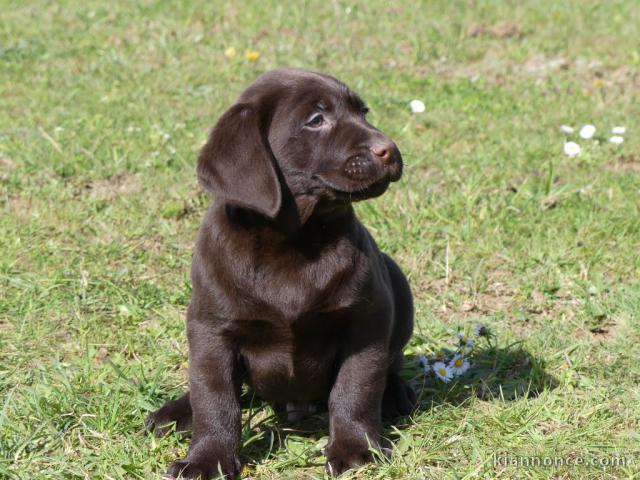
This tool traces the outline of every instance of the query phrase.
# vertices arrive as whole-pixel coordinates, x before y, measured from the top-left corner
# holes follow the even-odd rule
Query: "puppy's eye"
[[[324,123],[324,118],[322,114],[315,114],[305,125],[314,128],[321,127]]]
[[[361,111],[362,111],[363,116],[366,116],[368,112],[369,114],[370,109],[367,107],[363,107]]]

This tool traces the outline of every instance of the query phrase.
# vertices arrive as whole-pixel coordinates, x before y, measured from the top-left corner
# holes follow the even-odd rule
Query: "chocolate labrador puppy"
[[[240,467],[238,457],[241,429],[240,389],[244,381],[261,397],[303,412],[311,402],[328,402],[330,437],[326,450],[326,468],[334,477],[348,469],[372,460],[371,448],[380,447],[381,415],[391,417],[410,413],[415,403],[415,394],[398,373],[404,360],[402,350],[414,328],[412,297],[406,278],[392,259],[380,251],[371,235],[355,216],[352,202],[379,196],[402,175],[402,159],[396,144],[366,121],[367,108],[361,99],[344,84],[329,76],[298,69],[278,69],[262,74],[218,121],[200,155],[197,170],[199,182],[216,197],[201,226],[192,265],[193,293],[186,317],[190,357],[189,380],[190,392],[149,415],[148,427],[162,435],[165,425],[175,421],[179,430],[192,426],[193,434],[187,457],[170,465],[168,474],[188,478],[237,477]]]

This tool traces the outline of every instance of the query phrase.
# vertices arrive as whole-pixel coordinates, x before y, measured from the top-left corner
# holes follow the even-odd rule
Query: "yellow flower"
[[[235,57],[236,53],[236,49],[234,47],[230,47],[225,50],[224,54],[227,58],[231,59],[231,58]]]
[[[260,58],[260,52],[253,50],[247,50],[245,54],[245,57],[248,61],[255,62]]]

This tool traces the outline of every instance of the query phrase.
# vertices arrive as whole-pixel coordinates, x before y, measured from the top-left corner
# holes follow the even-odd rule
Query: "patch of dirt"
[[[629,85],[634,87],[640,90],[640,71],[635,70],[631,67],[625,65],[618,68],[610,72],[608,77],[612,83],[616,84]]]
[[[138,324],[138,328],[142,330],[150,329],[152,330],[157,329],[160,327],[160,323],[154,318],[155,319],[149,319],[142,321]]]
[[[489,315],[512,310],[516,302],[517,291],[511,286],[513,277],[512,273],[505,270],[493,270],[488,275],[488,288],[483,292],[471,295],[460,305],[446,301],[437,312],[444,318],[450,318],[452,313],[462,317],[475,317],[481,315]],[[448,288],[460,291],[466,289],[453,277],[447,282],[446,278],[433,279],[424,286],[437,295],[442,295]]]
[[[472,299],[464,302],[461,307],[462,313],[488,315],[509,311],[514,304],[513,296],[511,295],[491,292],[489,293],[481,293],[477,295]]]
[[[612,170],[617,171],[632,172],[640,174],[640,158],[633,154],[619,156],[617,160],[612,166]]]
[[[548,58],[543,54],[534,54],[526,60],[524,64],[520,65],[519,69],[524,72],[536,76],[542,76],[548,73],[559,70],[569,70],[569,63],[564,58],[560,57]]]
[[[0,153],[0,180],[5,180],[9,178],[9,172],[16,168],[16,163],[8,157]]]
[[[592,342],[608,343],[614,341],[618,336],[621,325],[612,319],[608,318],[600,324],[590,328],[587,326],[582,326],[576,329],[576,338]]]
[[[434,293],[439,294],[443,293],[450,285],[450,281],[446,278],[442,277],[443,278],[438,278],[428,281],[425,286],[428,289],[434,291]]]
[[[452,63],[446,58],[441,58],[429,66],[423,68],[421,73],[435,75],[455,79],[466,78],[473,82],[481,78],[491,83],[498,85],[516,80],[529,78],[542,79],[561,73],[570,75],[572,79],[580,84],[586,94],[591,94],[595,90],[607,87],[618,87],[623,89],[640,90],[640,70],[636,67],[629,66],[607,67],[597,60],[580,57],[572,60],[559,56],[548,56],[542,53],[534,53],[522,63],[516,64],[503,57],[498,51],[489,49],[483,58],[475,62],[469,63]],[[493,30],[481,25],[471,25],[469,34],[473,36],[488,35],[496,38],[500,35],[508,37],[520,35],[516,27],[505,24]]]
[[[109,355],[107,348],[101,346],[95,354],[95,358],[98,362],[103,363],[107,360],[106,359]]]
[[[113,200],[123,195],[134,193],[140,190],[140,186],[136,176],[130,172],[124,171],[111,177],[90,182],[84,185],[85,192],[91,197],[103,200]]]
[[[475,23],[469,26],[467,30],[467,34],[472,37],[481,36],[487,36],[500,39],[517,37],[518,38],[523,36],[523,31],[520,26],[512,22],[505,21],[494,24],[495,25],[489,26],[479,23]]]
[[[161,254],[166,248],[167,240],[158,234],[154,235],[150,234],[142,238],[139,245],[139,248],[144,251],[157,255]]]
[[[576,309],[579,308],[582,302],[580,299],[573,297],[571,293],[562,289],[562,296],[557,293],[551,296],[547,296],[538,290],[534,290],[531,294],[531,298],[522,305],[530,313],[543,319],[546,318],[552,319],[564,316],[565,320],[571,320],[575,315]]]
[[[464,303],[462,307],[463,311],[479,313],[488,315],[508,311],[514,306],[517,294],[517,290],[511,286],[512,284],[513,274],[506,270],[497,269],[488,273],[488,287],[485,291],[475,296],[475,298]]]
[[[19,217],[25,217],[29,216],[32,210],[33,204],[31,197],[16,196],[9,199],[7,204],[9,211]]]
[[[562,429],[567,428],[567,424],[553,420],[548,420],[550,421],[546,421],[538,423],[535,428],[544,435],[548,435]]]

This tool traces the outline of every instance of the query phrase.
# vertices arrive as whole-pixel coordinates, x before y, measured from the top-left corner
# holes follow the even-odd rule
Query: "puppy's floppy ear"
[[[276,217],[281,205],[281,189],[274,164],[275,160],[261,126],[262,120],[256,107],[247,103],[240,103],[235,105],[220,118],[211,133],[208,141],[200,153],[197,170],[198,179],[204,188],[218,196],[225,198],[230,202],[259,212],[271,218]]]

